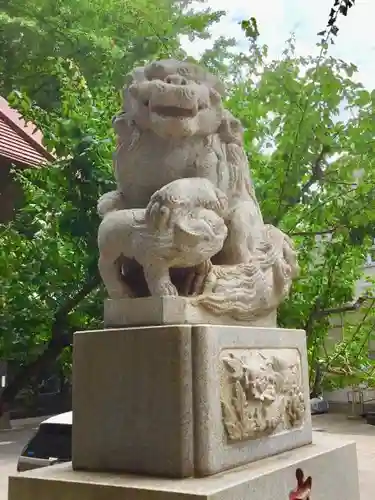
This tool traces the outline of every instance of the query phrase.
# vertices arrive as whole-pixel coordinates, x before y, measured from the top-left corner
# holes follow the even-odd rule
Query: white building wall
[[[348,388],[340,389],[332,391],[326,392],[324,393],[324,397],[328,402],[333,403],[338,403],[343,404],[351,402],[351,395],[350,393],[351,389],[349,386]],[[363,394],[364,402],[372,400],[375,400],[375,389],[373,390],[363,390]]]
[[[375,279],[375,244],[374,247],[374,252],[368,256],[364,270],[364,275],[363,279],[359,280],[356,286],[355,295],[357,297],[363,296],[369,286],[374,286],[368,280],[368,278]],[[328,391],[324,393],[324,397],[328,402],[344,404],[350,402],[351,402],[350,387],[332,391]],[[343,317],[342,315],[332,320],[333,326],[327,338],[327,349],[331,345],[342,339],[342,331],[340,327],[340,323]],[[375,388],[373,389],[367,389],[363,391],[364,401],[375,400]],[[375,339],[369,339],[369,355],[375,356]],[[353,314],[359,314],[357,312]]]

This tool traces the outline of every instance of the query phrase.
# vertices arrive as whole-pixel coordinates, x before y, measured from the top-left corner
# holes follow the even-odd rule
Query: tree
[[[111,182],[111,153],[113,146],[112,136],[110,128],[111,118],[119,105],[118,95],[114,88],[101,88],[98,94],[89,90],[84,79],[73,62],[57,61],[53,71],[59,81],[62,107],[53,112],[46,112],[16,91],[9,100],[45,131],[45,140],[60,159],[51,167],[31,170],[19,175],[26,197],[25,207],[1,233],[0,267],[5,284],[0,321],[2,334],[0,346],[3,358],[17,360],[24,367],[2,394],[2,402],[9,402],[33,375],[38,375],[40,368],[55,360],[67,346],[71,344],[73,331],[81,328],[98,327],[100,323],[100,299],[96,301],[98,283],[95,229],[99,222],[95,207],[95,201],[103,190],[108,190]]]
[[[310,383],[313,393],[320,390],[321,377],[317,377],[317,366],[324,370],[324,380],[327,385],[347,383],[348,379],[356,380],[373,378],[374,367],[366,352],[367,342],[374,328],[374,316],[371,300],[366,302],[368,312],[357,325],[345,324],[343,341],[328,353],[326,346],[331,316],[351,309],[350,301],[355,301],[355,283],[361,276],[366,254],[374,233],[374,129],[375,91],[370,92],[351,79],[357,67],[328,56],[326,43],[320,43],[321,51],[318,57],[297,57],[294,52],[294,40],[292,36],[287,44],[282,61],[264,63],[259,46],[254,48],[257,62],[240,82],[232,87],[227,104],[242,121],[246,130],[246,145],[253,177],[266,221],[279,226],[294,239],[299,251],[302,275],[295,284],[290,298],[279,311],[279,322],[281,326],[306,329],[308,337],[310,368]],[[322,239],[317,245],[317,236]]]
[[[319,56],[302,58],[295,56],[293,36],[288,42],[282,60],[266,62],[267,48],[257,45],[257,32],[251,29],[250,51],[221,61],[216,70],[225,69],[225,77],[230,85],[226,104],[244,123],[246,150],[265,220],[279,226],[294,238],[300,254],[301,274],[293,289],[291,297],[279,311],[280,326],[306,329],[308,336],[312,386],[316,385],[317,370],[322,364],[330,384],[342,368],[343,355],[348,369],[339,376],[365,377],[358,369],[363,362],[373,368],[364,355],[364,346],[372,331],[373,319],[371,307],[360,327],[347,325],[343,342],[332,352],[325,351],[331,313],[341,313],[354,306],[354,284],[359,277],[374,225],[374,153],[373,149],[375,92],[369,92],[351,79],[356,70],[353,65],[328,57],[324,45]],[[59,356],[70,343],[73,330],[100,327],[103,294],[96,272],[96,231],[98,223],[95,207],[98,196],[112,187],[111,154],[114,147],[110,120],[120,104],[115,79],[109,71],[99,85],[85,78],[77,62],[64,58],[51,58],[45,63],[47,75],[52,75],[60,92],[55,107],[46,109],[22,91],[12,92],[10,101],[27,117],[31,119],[44,131],[46,143],[59,159],[51,168],[31,171],[21,176],[28,202],[14,223],[5,228],[1,237],[0,271],[7,277],[1,318],[1,352],[20,361],[23,365],[15,380],[3,393],[0,402],[9,403],[27,379],[40,373],[40,367]],[[317,245],[316,235],[331,238]],[[353,177],[355,171],[360,171],[361,178],[357,183]],[[206,53],[204,61],[209,66],[211,60]],[[255,28],[253,23],[245,28]]]
[[[355,5],[355,0],[334,0],[333,5],[330,9],[328,18],[328,22],[326,28],[322,31],[317,34],[321,37],[321,41],[323,44],[327,44],[330,42],[334,45],[334,37],[337,37],[339,30],[337,22],[340,15],[347,17],[349,10]]]
[[[47,110],[59,103],[58,80],[50,72],[49,59],[58,57],[74,60],[78,65],[90,88],[106,84],[110,81],[117,87],[123,85],[124,78],[130,68],[154,57],[181,56],[185,55],[180,45],[179,36],[185,34],[192,38],[208,38],[208,27],[221,18],[222,12],[214,12],[209,9],[197,13],[189,7],[190,2],[178,0],[160,0],[156,2],[149,0],[92,0],[88,2],[80,0],[51,1],[47,0],[32,0],[26,4],[20,0],[8,0],[0,15],[0,95],[7,95],[15,88],[26,91],[28,96]]]
[[[97,267],[96,233],[99,222],[95,209],[98,196],[112,187],[112,152],[115,144],[110,121],[120,106],[120,89],[125,74],[135,65],[156,57],[183,56],[178,39],[179,34],[207,37],[207,27],[220,17],[220,13],[207,11],[197,14],[191,10],[187,1],[150,3],[146,0],[127,2],[97,0],[91,3],[75,1],[53,3],[35,0],[29,4],[27,9],[16,0],[11,0],[0,16],[1,29],[0,58],[0,93],[9,94],[9,102],[43,131],[45,144],[57,157],[56,163],[47,168],[35,169],[16,174],[23,186],[26,202],[15,221],[0,229],[0,272],[3,277],[0,318],[0,353],[3,358],[17,362],[21,368],[0,397],[0,410],[5,410],[20,390],[58,358],[69,364],[69,356],[60,356],[71,343],[74,330],[101,327],[103,291],[99,286]],[[11,57],[15,49],[20,58]]]

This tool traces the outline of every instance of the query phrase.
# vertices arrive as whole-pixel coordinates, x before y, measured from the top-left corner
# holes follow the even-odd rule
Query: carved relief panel
[[[284,349],[226,349],[222,351],[220,356],[221,366],[221,401],[223,422],[229,442],[257,439],[263,436],[277,433],[299,427],[303,424],[305,409],[300,355],[297,349]]]

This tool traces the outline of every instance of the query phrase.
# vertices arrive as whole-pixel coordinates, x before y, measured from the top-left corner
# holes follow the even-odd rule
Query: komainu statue
[[[162,60],[134,70],[123,90],[123,110],[112,120],[117,136],[117,147],[114,159],[114,173],[118,189],[103,195],[98,202],[98,212],[103,219],[99,232],[100,261],[99,268],[108,291],[111,296],[189,295],[196,305],[208,309],[215,314],[229,314],[238,319],[247,320],[267,310],[275,310],[288,293],[292,279],[297,273],[298,267],[292,243],[280,230],[264,224],[252,181],[247,158],[243,146],[243,130],[241,124],[222,104],[223,87],[216,77],[195,64],[173,60]]]
[[[111,299],[134,295],[132,291],[126,283],[126,271],[133,259],[142,265],[144,276],[151,295],[178,295],[177,288],[173,285],[169,272],[170,268],[194,268],[201,276],[210,265],[210,259],[221,250],[228,233],[227,228],[221,216],[226,208],[226,196],[205,179],[196,178],[194,179],[183,179],[172,182],[162,188],[153,195],[146,209],[127,209],[108,212],[101,223],[98,231],[99,259],[99,270]],[[199,195],[203,206],[193,206],[188,202]],[[174,204],[173,210],[167,209],[167,204]],[[159,200],[164,204],[162,208],[159,204]],[[175,203],[180,203],[179,208]],[[189,294],[189,288],[185,292]]]

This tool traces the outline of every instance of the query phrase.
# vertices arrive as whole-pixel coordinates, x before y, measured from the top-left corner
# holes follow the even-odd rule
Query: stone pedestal
[[[341,437],[326,434],[314,433],[313,444],[258,461],[246,466],[204,478],[173,479],[126,475],[116,475],[108,473],[79,472],[73,471],[70,464],[65,464],[27,472],[10,478],[9,483],[9,500],[168,500],[252,500],[288,500],[290,492],[296,487],[296,469],[301,468],[305,476],[312,476],[311,500],[360,500],[355,443],[349,444],[343,443]]]
[[[261,317],[255,317],[251,323],[247,321],[242,323],[234,319],[229,316],[213,314],[208,310],[197,306],[194,301],[194,297],[172,296],[158,297],[154,296],[152,297],[138,298],[106,299],[104,303],[104,324],[106,328],[113,328],[133,326],[143,326],[166,325],[187,324],[191,325],[208,324],[213,325],[256,326],[276,328],[276,311],[266,313]]]
[[[73,467],[79,469],[105,471],[125,471],[175,477],[185,477],[193,474],[193,431],[191,327],[155,327],[79,332],[74,335],[73,364],[73,435],[72,439]]]
[[[118,471],[178,478],[209,475],[311,443],[312,435],[309,402],[305,335],[303,331],[235,326],[201,325],[136,327],[75,333],[74,342],[73,395],[73,468],[77,470],[98,471]]]
[[[311,499],[319,500],[360,500],[355,443],[344,444],[337,436],[317,433],[312,441],[305,334],[300,331],[255,326],[200,324],[187,302],[164,300],[138,299],[136,307],[145,306],[133,312],[127,303],[126,316],[132,323],[160,321],[161,326],[134,326],[76,333],[74,339],[73,394],[73,463],[44,468],[9,478],[9,500],[138,500],[191,500],[193,496],[202,500],[287,500],[297,485],[296,470],[301,468],[305,477],[312,476]],[[106,314],[122,323],[117,303],[113,303]]]

